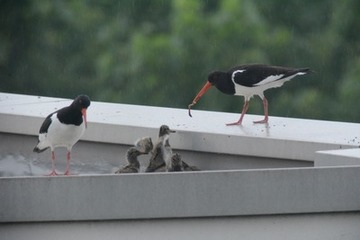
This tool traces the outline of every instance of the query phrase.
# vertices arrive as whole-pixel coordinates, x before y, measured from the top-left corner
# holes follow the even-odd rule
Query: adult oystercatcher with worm
[[[87,109],[90,105],[90,100],[88,96],[84,95],[78,95],[70,105],[52,113],[46,117],[40,128],[39,135],[39,142],[32,151],[39,153],[44,151],[49,148],[51,149],[52,163],[52,170],[49,176],[58,175],[55,168],[55,156],[54,149],[58,147],[67,147],[67,160],[66,169],[64,175],[70,175],[70,168],[71,150],[74,145],[82,136],[87,126],[87,115],[86,113]]]
[[[226,72],[218,71],[213,72],[208,76],[208,80],[189,106],[188,105],[189,112],[189,116],[192,117],[190,110],[207,91],[213,86],[222,92],[226,94],[240,96],[244,96],[244,103],[240,118],[236,122],[225,124],[228,125],[241,125],[244,117],[248,109],[250,98],[257,94],[263,101],[264,115],[264,119],[259,121],[254,121],[254,123],[268,123],[268,101],[264,95],[264,91],[271,88],[276,88],[281,86],[286,82],[298,75],[302,75],[307,74],[310,70],[307,68],[293,68],[260,64],[250,64],[248,65],[243,65],[235,67]]]

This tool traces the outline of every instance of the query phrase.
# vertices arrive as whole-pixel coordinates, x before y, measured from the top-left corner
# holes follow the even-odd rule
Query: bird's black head
[[[235,89],[234,84],[232,81],[231,76],[228,72],[215,71],[215,72],[210,73],[208,77],[208,82],[222,92],[226,94],[233,94],[235,93]]]
[[[174,130],[170,130],[170,128],[166,125],[162,125],[160,128],[159,133],[159,137],[172,133],[176,132]]]
[[[219,71],[217,71],[210,73],[208,76],[208,80],[212,85],[217,86],[217,85],[221,80],[222,82],[222,79],[226,78],[227,74],[227,73]]]
[[[80,109],[78,110],[87,109],[89,107],[91,102],[90,103],[90,98],[86,95],[80,95],[78,96],[74,99],[74,100],[72,104],[75,108]]]
[[[87,127],[87,109],[90,105],[90,98],[86,95],[80,95],[75,98],[70,107],[76,111],[80,111],[83,117],[85,124],[86,129]]]

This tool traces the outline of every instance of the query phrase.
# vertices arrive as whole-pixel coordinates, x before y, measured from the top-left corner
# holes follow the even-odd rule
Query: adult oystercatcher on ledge
[[[61,109],[52,113],[46,117],[40,128],[39,135],[39,142],[32,151],[39,153],[44,151],[48,148],[51,148],[52,160],[52,172],[48,175],[51,176],[58,175],[55,169],[55,156],[54,149],[57,147],[67,147],[67,161],[65,175],[70,175],[70,168],[71,150],[73,146],[82,136],[87,126],[87,115],[86,113],[87,109],[90,105],[90,100],[88,96],[84,95],[78,95],[70,106]]]
[[[208,91],[211,86],[214,86],[223,93],[231,95],[244,96],[244,103],[240,118],[237,122],[225,124],[228,125],[241,125],[244,116],[248,110],[250,98],[255,95],[258,95],[263,101],[264,115],[264,119],[259,121],[254,121],[254,123],[268,123],[268,102],[264,94],[265,90],[282,86],[287,81],[298,75],[302,75],[307,74],[310,70],[307,68],[292,68],[259,64],[250,64],[248,65],[243,65],[235,67],[226,72],[216,71],[211,73],[208,77],[208,82],[203,87],[188,107],[189,111],[189,116],[192,117],[190,110],[192,106],[196,104],[199,99]]]

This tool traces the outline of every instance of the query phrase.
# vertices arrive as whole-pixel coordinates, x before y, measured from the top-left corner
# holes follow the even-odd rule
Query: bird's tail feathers
[[[41,148],[38,143],[33,150],[33,152],[41,153],[42,152],[48,149],[50,147],[45,147]]]
[[[297,75],[304,75],[310,73],[314,73],[314,71],[309,68],[301,68],[303,69],[298,69],[298,71]]]

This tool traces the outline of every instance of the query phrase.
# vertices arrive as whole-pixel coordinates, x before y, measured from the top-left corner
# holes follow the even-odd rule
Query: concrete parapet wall
[[[3,193],[0,198],[0,221],[4,222],[29,221],[64,221],[87,220],[136,219],[161,218],[196,217],[284,214],[360,211],[360,167],[339,167],[337,168],[308,168],[253,170],[211,171],[179,173],[161,173],[118,175],[89,175],[66,177],[39,177],[7,178],[0,180],[0,188]]]

